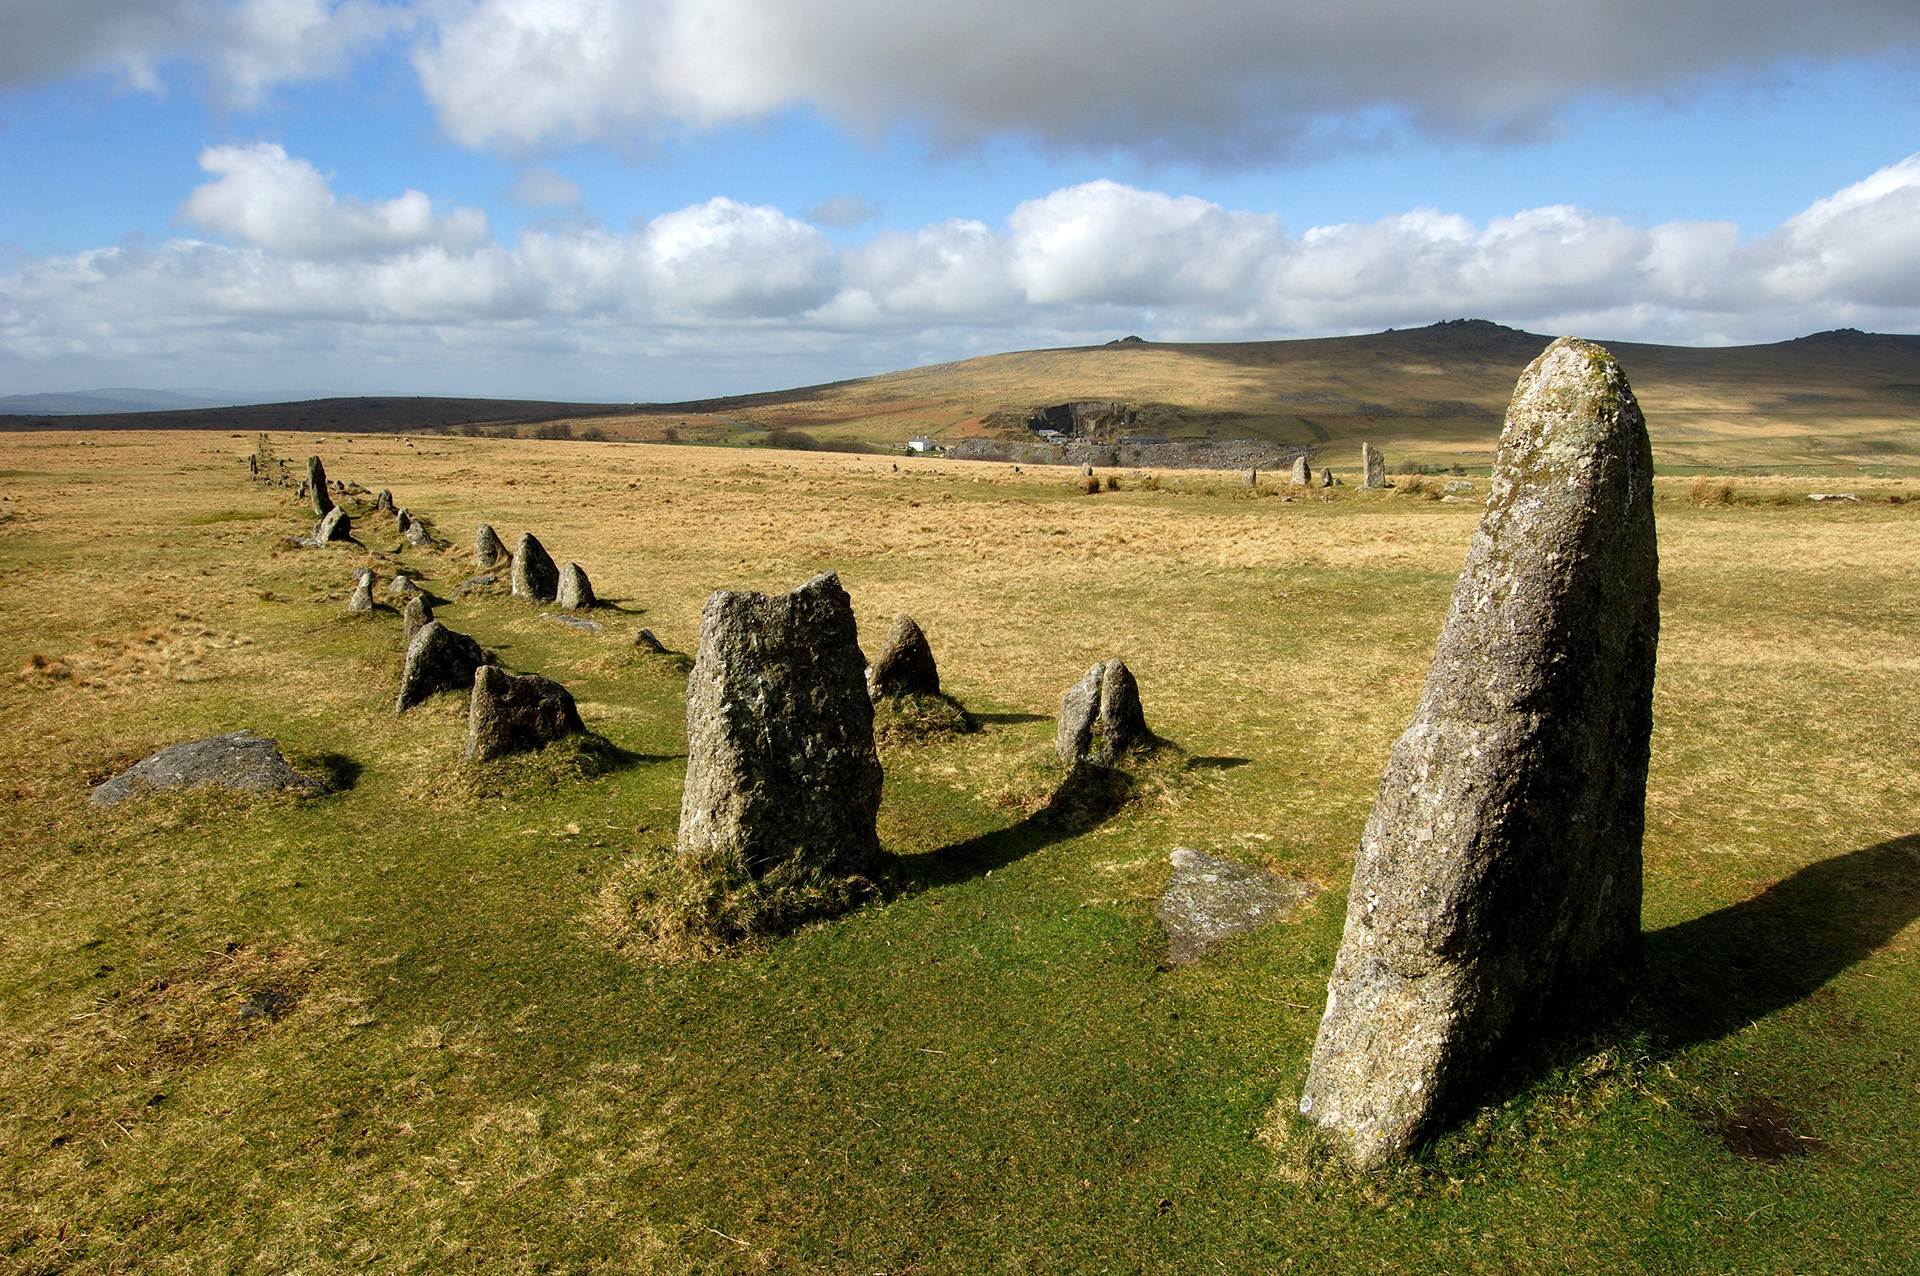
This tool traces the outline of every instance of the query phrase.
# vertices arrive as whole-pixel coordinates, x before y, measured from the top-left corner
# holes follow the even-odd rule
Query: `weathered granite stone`
[[[1056,732],[1056,754],[1064,766],[1087,764],[1111,766],[1122,754],[1152,744],[1153,737],[1144,720],[1136,681],[1123,661],[1117,658],[1093,667],[1063,696]]]
[[[1074,767],[1086,757],[1095,719],[1099,711],[1100,688],[1104,675],[1104,664],[1095,664],[1063,695],[1056,730],[1056,754],[1062,765]]]
[[[403,596],[420,593],[419,588],[406,574],[396,574],[386,587],[386,591],[390,594]]]
[[[323,518],[335,507],[328,493],[328,486],[320,457],[316,455],[307,458],[307,494],[310,498],[313,512],[316,518]]]
[[[1324,489],[1329,489],[1336,485],[1336,480],[1333,472],[1330,467],[1322,468],[1321,475],[1321,487]]]
[[[642,628],[637,633],[634,640],[634,646],[643,650],[656,654],[666,654],[667,650],[650,628]]]
[[[410,647],[415,635],[434,619],[431,605],[425,595],[416,592],[408,600],[403,610],[404,642]]]
[[[281,755],[274,739],[254,736],[244,731],[174,745],[162,750],[93,789],[89,799],[97,805],[112,805],[144,792],[210,786],[242,791],[266,791],[277,790],[321,791],[326,787],[319,781],[295,771]]]
[[[541,618],[583,631],[596,633],[600,631],[601,627],[597,622],[581,617],[543,612]]]
[[[375,504],[377,511],[391,515],[397,512],[390,490],[382,489],[377,495]]]
[[[1176,848],[1169,857],[1174,869],[1166,889],[1153,911],[1169,937],[1169,965],[1177,966],[1195,963],[1214,941],[1289,919],[1297,907],[1315,892],[1311,884],[1228,858],[1212,856],[1189,848]]]
[[[1475,490],[1475,485],[1470,480],[1462,479],[1454,479],[1446,482],[1443,487],[1443,491],[1447,493],[1458,493],[1471,492]]]
[[[336,541],[344,541],[351,539],[351,522],[343,508],[334,505],[316,526],[313,539],[320,544]]]
[[[1362,447],[1363,489],[1377,489],[1384,488],[1386,484],[1384,455],[1369,443],[1363,442]]]
[[[537,674],[509,675],[496,667],[482,665],[474,674],[470,704],[466,758],[483,762],[509,753],[531,751],[563,736],[585,732],[573,697],[563,685]]]
[[[374,577],[371,569],[362,567],[356,576],[355,587],[348,604],[349,613],[370,612],[374,609],[372,586]]]
[[[1617,362],[1597,345],[1562,337],[1522,374],[1506,419],[1486,510],[1473,540],[1413,723],[1395,744],[1357,857],[1345,929],[1300,1110],[1327,1129],[1356,1165],[1371,1166],[1418,1143],[1448,1113],[1475,1099],[1509,1038],[1548,1010],[1558,995],[1631,950],[1639,937],[1642,838],[1658,623],[1658,583],[1649,440],[1639,409]]]
[[[411,527],[413,521],[410,511],[407,507],[401,507],[395,511],[397,530],[403,534]]]
[[[1303,455],[1294,459],[1290,477],[1290,481],[1293,486],[1304,487],[1312,487],[1312,475],[1310,465],[1307,457]]]
[[[1258,472],[1257,468],[1249,468],[1242,473],[1241,480],[1243,485],[1252,487],[1258,485]]]
[[[570,610],[590,609],[596,605],[596,599],[586,573],[575,563],[569,562],[560,569],[555,597],[556,606]]]
[[[498,576],[489,572],[469,578],[454,589],[451,597],[456,601],[468,593],[476,593],[496,588],[499,584]]]
[[[868,674],[868,685],[873,698],[897,694],[938,695],[940,688],[937,666],[924,633],[910,615],[901,612],[895,618]]]
[[[524,532],[514,549],[510,575],[512,595],[540,602],[553,602],[556,598],[558,583],[558,572],[551,557],[533,534]]]
[[[873,737],[873,714],[852,607],[835,574],[829,571],[782,595],[727,591],[713,593],[703,611],[699,647],[687,687],[688,763],[678,841],[679,852],[709,862],[732,859],[756,876],[822,871],[846,875],[870,870],[879,851],[875,821],[884,780]]]
[[[398,713],[441,691],[464,689],[471,686],[475,670],[485,663],[485,655],[478,642],[469,636],[449,629],[434,619],[419,629],[408,643],[396,709]]]
[[[484,523],[477,526],[475,533],[475,563],[482,568],[492,567],[506,553],[505,548],[495,531],[490,525]]]
[[[405,538],[411,544],[417,546],[431,546],[434,542],[432,532],[425,522],[416,517],[410,523],[405,530]]]

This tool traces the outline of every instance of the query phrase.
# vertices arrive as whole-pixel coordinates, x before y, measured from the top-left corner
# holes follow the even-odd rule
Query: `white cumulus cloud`
[[[201,162],[211,177],[183,201],[182,220],[217,238],[137,242],[66,256],[18,256],[0,274],[0,386],[43,390],[50,370],[73,368],[72,383],[140,383],[142,369],[196,367],[200,383],[231,381],[223,367],[280,368],[299,386],[404,368],[398,389],[555,395],[698,396],[802,382],[999,349],[1103,340],[1125,330],[1164,340],[1253,339],[1371,330],[1464,315],[1599,338],[1713,342],[1775,340],[1840,325],[1910,331],[1920,327],[1920,154],[1880,170],[1747,241],[1731,223],[1678,222],[1649,226],[1566,205],[1524,210],[1482,223],[1432,209],[1291,232],[1272,214],[1098,180],[1018,204],[1000,226],[955,219],[835,248],[816,227],[777,208],[718,197],[618,230],[578,221],[496,241],[477,210],[439,211],[418,191],[369,202],[339,195],[312,165],[269,144],[209,148]]]

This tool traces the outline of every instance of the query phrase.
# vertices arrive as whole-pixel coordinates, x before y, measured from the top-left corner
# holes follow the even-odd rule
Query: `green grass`
[[[7,1119],[0,1127],[0,1271],[1641,1272],[1907,1272],[1919,1231],[1911,1136],[1920,1107],[1916,725],[1913,506],[1696,505],[1684,484],[1661,488],[1664,631],[1649,811],[1646,966],[1521,1052],[1505,1084],[1409,1166],[1363,1181],[1329,1167],[1288,1112],[1298,1095],[1343,917],[1346,876],[1386,750],[1415,702],[1474,511],[1398,496],[1301,505],[1207,490],[1072,496],[1060,485],[868,476],[847,458],[807,458],[797,473],[733,474],[648,447],[659,520],[619,536],[540,526],[556,556],[580,558],[619,607],[582,635],[503,597],[443,604],[437,614],[523,668],[563,677],[604,746],[463,767],[464,704],[449,695],[395,718],[399,617],[344,618],[351,552],[272,553],[302,514],[149,533],[103,519],[107,502],[147,481],[136,466],[61,525],[46,514],[0,541],[7,657],[68,657],[73,679],[23,673],[0,691],[16,730],[0,791],[0,1023]],[[880,902],[715,960],[647,962],[608,946],[594,912],[624,863],[672,844],[684,766],[683,661],[630,651],[640,624],[685,649],[706,586],[799,581],[813,568],[839,568],[871,639],[898,608],[916,612],[978,732],[889,741],[881,831],[896,874]],[[1052,707],[1088,662],[1121,650],[1140,678],[1150,724],[1178,748],[1139,766],[1126,804],[1050,813]],[[1227,942],[1194,967],[1170,970],[1150,910],[1176,844],[1258,859],[1323,886],[1296,922]],[[161,743],[249,724],[348,786],[324,798],[165,796],[98,811],[85,787]],[[1762,1097],[1783,1105],[1820,1146],[1779,1163],[1734,1157],[1713,1123]],[[491,473],[461,451],[418,502],[454,536]],[[186,482],[153,463],[196,519],[259,494],[214,465]],[[469,574],[457,554],[407,553],[405,567],[441,597]],[[266,989],[298,998],[279,1018],[240,1011]],[[954,549],[996,521],[1018,524],[997,543]],[[58,473],[21,500],[51,511]]]

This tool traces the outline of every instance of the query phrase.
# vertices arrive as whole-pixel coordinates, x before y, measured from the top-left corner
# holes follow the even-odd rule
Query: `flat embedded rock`
[[[1315,892],[1311,884],[1228,858],[1209,855],[1189,848],[1176,848],[1169,857],[1174,869],[1165,892],[1155,906],[1154,913],[1168,935],[1171,966],[1195,963],[1214,941],[1290,919],[1297,907]]]
[[[275,740],[243,731],[174,745],[162,750],[93,789],[89,800],[98,805],[113,805],[144,792],[209,786],[239,791],[324,791],[324,783],[293,770],[279,751]]]
[[[474,675],[469,711],[469,731],[465,757],[482,761],[516,752],[531,751],[561,737],[585,732],[573,697],[562,684],[537,674],[510,675],[493,666],[481,666]]]
[[[396,709],[399,713],[441,691],[471,688],[476,669],[485,663],[485,654],[478,642],[469,636],[449,629],[441,622],[434,620],[424,625],[411,639],[407,648]]]
[[[1645,424],[1620,365],[1599,345],[1561,337],[1522,373],[1506,418],[1486,509],[1471,543],[1414,721],[1394,745],[1357,857],[1342,941],[1300,1105],[1357,1167],[1369,1168],[1413,1148],[1447,1116],[1483,1097],[1508,1043],[1603,968],[1630,955],[1639,941],[1644,811],[1659,614],[1651,452]]]
[[[717,591],[703,608],[699,647],[687,688],[688,762],[678,839],[679,853],[721,863],[734,858],[754,876],[821,871],[842,874],[870,871],[879,853],[876,823],[883,778],[873,734],[873,712],[850,599],[830,571],[781,596],[748,591]]]
[[[542,612],[541,618],[553,621],[581,631],[595,633],[600,632],[601,626],[595,621],[581,617],[561,615],[554,613]]]

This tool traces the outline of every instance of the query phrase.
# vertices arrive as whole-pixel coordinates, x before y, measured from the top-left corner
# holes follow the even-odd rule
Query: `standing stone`
[[[901,613],[896,616],[868,675],[868,686],[873,699],[896,694],[938,695],[940,688],[937,667],[925,634],[909,614]]]
[[[1082,467],[1082,473],[1083,477],[1094,477],[1094,467],[1090,464],[1084,464]]]
[[[324,518],[334,507],[328,492],[328,487],[321,459],[316,455],[307,458],[307,486],[313,512],[316,518]]]
[[[408,644],[396,709],[399,713],[440,691],[463,689],[471,687],[475,670],[485,663],[484,651],[472,637],[448,629],[441,621],[430,621],[415,634]]]
[[[1447,1114],[1473,1101],[1497,1068],[1502,1047],[1597,969],[1626,955],[1639,940],[1641,850],[1658,624],[1658,584],[1649,441],[1641,413],[1618,363],[1598,345],[1561,337],[1523,373],[1508,411],[1486,510],[1472,543],[1413,723],[1395,744],[1358,854],[1343,937],[1299,1110],[1325,1128],[1355,1164],[1368,1168],[1415,1145]]]
[[[404,532],[408,542],[416,546],[431,546],[433,542],[432,532],[424,521],[414,517]]]
[[[585,733],[574,699],[562,684],[537,674],[510,675],[495,667],[482,665],[474,675],[469,711],[469,729],[465,756],[470,760],[485,761],[510,753],[534,750],[565,735]]]
[[[363,567],[357,574],[355,587],[348,604],[349,613],[371,612],[374,608],[372,585],[374,577],[371,569]]]
[[[558,583],[558,572],[553,561],[539,541],[530,533],[523,533],[514,550],[511,571],[511,594],[538,602],[551,602],[555,600]]]
[[[260,476],[259,458],[257,454],[250,454],[247,459],[248,461],[250,480],[258,480]]]
[[[344,509],[337,506],[332,506],[316,527],[313,540],[321,544],[336,541],[350,540],[351,534],[351,523]]]
[[[1290,476],[1291,485],[1306,488],[1310,488],[1312,484],[1312,474],[1308,458],[1304,455],[1295,458],[1293,463]]]
[[[1330,467],[1321,469],[1321,485],[1323,489],[1331,489],[1336,483],[1334,474]]]
[[[376,496],[376,511],[391,515],[396,513],[396,507],[389,489],[382,489]]]
[[[1257,486],[1258,482],[1258,472],[1256,468],[1250,468],[1242,473],[1242,484],[1251,487]]]
[[[1056,732],[1056,754],[1062,764],[1071,767],[1085,763],[1110,767],[1122,754],[1152,743],[1153,737],[1144,720],[1136,681],[1122,659],[1116,658],[1102,665],[1096,664],[1063,696]]]
[[[476,528],[474,545],[476,564],[482,568],[491,567],[505,554],[505,548],[493,528],[489,524],[482,523]]]
[[[635,647],[653,654],[666,654],[667,650],[650,628],[641,628],[637,633],[634,640]]]
[[[423,594],[415,593],[407,602],[403,612],[404,634],[404,642],[410,647],[413,640],[420,630],[433,620],[433,613],[431,605]]]
[[[412,517],[407,507],[400,507],[396,512],[397,530],[402,533],[406,533],[412,524]]]
[[[387,592],[396,595],[419,594],[419,588],[411,579],[404,574],[396,574],[387,587]]]
[[[783,595],[718,590],[703,609],[698,651],[687,688],[688,762],[678,840],[679,852],[707,863],[735,860],[758,878],[777,872],[783,880],[815,870],[839,874],[867,872],[878,854],[876,822],[883,777],[872,731],[873,712],[852,607],[835,573],[828,572]]]
[[[1385,464],[1384,455],[1369,443],[1362,442],[1363,489],[1380,489],[1385,487]]]
[[[577,564],[570,562],[560,569],[555,598],[557,607],[573,610],[589,609],[595,606],[596,598],[586,574]]]

